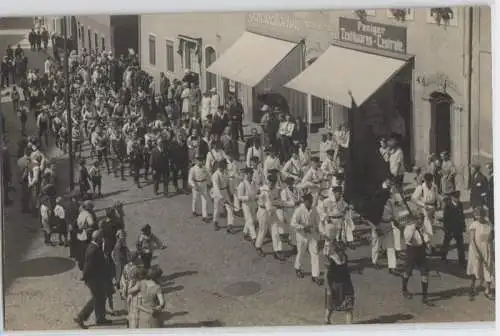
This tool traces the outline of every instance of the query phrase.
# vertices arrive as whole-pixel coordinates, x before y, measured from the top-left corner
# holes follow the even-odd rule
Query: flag
[[[390,174],[388,163],[381,156],[378,145],[380,143],[367,123],[364,111],[352,100],[349,119],[350,126],[351,139],[347,153],[347,158],[345,172],[345,197],[346,201],[353,205],[356,212],[365,219],[375,224],[379,224],[389,193],[382,190],[382,183]]]

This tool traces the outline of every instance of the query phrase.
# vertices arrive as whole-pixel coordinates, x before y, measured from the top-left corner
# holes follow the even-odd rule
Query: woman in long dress
[[[134,329],[139,327],[138,324],[139,312],[138,312],[140,281],[145,278],[146,273],[143,267],[138,265],[140,259],[138,254],[135,253],[131,255],[129,263],[125,266],[120,283],[121,297],[126,300],[126,304],[128,315],[127,319],[128,324],[128,328]]]
[[[484,294],[488,299],[492,300],[493,298],[491,287],[494,275],[494,266],[493,253],[494,249],[493,238],[493,227],[486,217],[484,208],[477,207],[474,211],[474,220],[469,227],[469,237],[470,241],[469,245],[467,269],[467,275],[471,276],[471,286],[469,296],[470,300],[473,301],[476,294],[476,280],[481,283],[485,282],[486,286]]]
[[[162,270],[156,267],[149,270],[148,273],[147,279],[141,281],[139,285],[138,321],[138,328],[161,328],[163,325],[163,321],[161,317],[161,313],[165,305],[163,294],[161,287],[158,283],[162,274]]]
[[[354,290],[348,266],[348,260],[346,252],[346,247],[344,243],[332,239],[328,244],[329,248],[325,252],[327,261],[325,276],[325,324],[331,324],[331,317],[334,311],[344,311],[346,323],[351,324],[353,317],[353,312],[355,299],[354,294]]]

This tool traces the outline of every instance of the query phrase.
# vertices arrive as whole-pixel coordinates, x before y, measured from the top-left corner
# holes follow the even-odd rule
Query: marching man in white
[[[394,198],[395,194],[392,193],[393,183],[391,179],[386,179],[382,186],[385,192],[390,193],[390,195],[385,203],[380,224],[372,230],[372,261],[373,265],[378,266],[378,260],[380,252],[383,248],[386,250],[389,273],[395,274],[396,264],[396,252],[395,250],[396,238],[400,244],[400,235],[399,224],[397,220],[398,216]]]
[[[243,231],[245,240],[251,241],[254,246],[257,238],[255,226],[255,217],[257,205],[257,197],[258,187],[253,181],[253,170],[248,167],[243,169],[243,172],[245,175],[244,179],[239,183],[237,190],[237,197],[241,203],[241,206],[245,223]]]
[[[227,217],[227,233],[233,234],[234,217],[233,208],[230,197],[229,190],[229,178],[227,174],[227,161],[221,160],[216,163],[217,168],[212,177],[212,196],[214,200],[213,213],[213,222],[214,228],[217,232],[220,228],[218,222],[220,217],[220,213],[223,207],[226,209]]]
[[[230,193],[233,197],[233,209],[240,217],[241,206],[239,198],[237,196],[237,190],[238,186],[241,181],[240,172],[239,162],[234,159],[232,155],[227,155],[227,160],[228,162],[227,169],[229,180],[229,189]]]
[[[204,164],[204,160],[203,157],[197,157],[197,163],[190,169],[188,177],[188,182],[192,189],[192,209],[193,215],[198,216],[199,214],[197,211],[200,200],[201,202],[201,209],[203,221],[208,221],[208,208],[210,200],[208,189],[208,184],[210,179],[210,175]]]
[[[299,183],[303,177],[302,174],[301,164],[299,160],[299,157],[297,152],[293,152],[291,157],[285,164],[281,172],[284,180],[289,178],[293,179],[294,183],[295,184]]]
[[[303,202],[295,211],[291,220],[291,226],[296,230],[297,248],[297,253],[294,265],[297,277],[301,278],[305,277],[301,268],[302,264],[301,262],[306,250],[309,250],[311,261],[311,265],[312,281],[319,285],[322,283],[319,277],[320,272],[319,267],[319,259],[318,248],[319,232],[320,216],[315,206],[313,206],[313,196],[310,194],[306,194],[303,198]]]
[[[324,182],[324,175],[320,168],[320,164],[319,157],[312,157],[311,160],[311,166],[303,178],[300,184],[300,188],[307,190],[307,192],[312,194],[313,198],[314,204],[317,204],[319,195],[322,187],[322,183]]]
[[[280,190],[277,186],[277,175],[275,171],[271,171],[267,177],[267,183],[262,186],[259,191],[258,205],[257,218],[259,226],[256,243],[255,245],[257,252],[261,257],[265,256],[262,247],[265,237],[269,230],[271,231],[271,236],[275,260],[285,261],[282,254],[282,243],[280,237],[280,224],[279,219],[276,213],[277,209],[281,207],[281,203]]]
[[[329,240],[335,240],[350,244],[354,241],[354,237],[353,233],[354,229],[354,225],[350,208],[343,198],[342,193],[342,186],[333,186],[328,196],[321,203],[318,208],[321,218],[320,229],[320,233],[324,236],[328,238],[325,243],[325,255],[329,255]]]
[[[423,178],[424,182],[416,188],[412,196],[412,200],[421,208],[424,216],[424,228],[429,237],[433,237],[433,229],[435,217],[435,213],[437,208],[438,202],[438,193],[437,188],[433,181],[434,179],[433,175],[429,173],[425,173]]]
[[[282,208],[277,211],[278,216],[280,220],[283,224],[283,234],[288,234],[289,243],[296,249],[297,243],[295,234],[295,230],[290,227],[291,219],[295,210],[301,203],[301,201],[298,189],[295,186],[293,177],[289,177],[285,179],[285,185],[283,189],[282,187],[281,194]]]

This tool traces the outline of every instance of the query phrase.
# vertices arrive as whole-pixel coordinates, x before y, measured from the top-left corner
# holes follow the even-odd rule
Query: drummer
[[[296,184],[300,182],[303,176],[301,166],[299,159],[298,151],[296,149],[292,154],[290,159],[286,162],[281,172],[283,179],[292,179],[294,184]]]
[[[321,171],[320,166],[320,162],[319,157],[316,156],[311,158],[311,166],[303,178],[300,184],[300,188],[306,190],[313,195],[314,199],[314,204],[316,205],[318,201],[319,195],[321,191],[322,185],[325,180],[323,171]]]

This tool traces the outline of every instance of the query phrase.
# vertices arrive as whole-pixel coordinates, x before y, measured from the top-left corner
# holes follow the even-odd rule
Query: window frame
[[[458,7],[453,7],[449,6],[448,8],[450,8],[453,12],[453,17],[450,21],[446,23],[442,22],[440,24],[441,26],[452,27],[458,27],[459,25],[459,12]],[[434,8],[428,8],[426,9],[427,23],[438,25],[438,24],[434,18],[434,16],[432,16],[431,11]]]
[[[165,66],[166,72],[173,73],[175,72],[175,43],[172,39],[165,38]],[[170,54],[171,51],[171,56]]]
[[[395,19],[394,15],[392,14],[391,9],[402,9],[406,10],[406,14],[405,19],[403,22],[408,21],[414,21],[415,19],[415,9],[413,8],[399,8],[393,7],[395,8],[391,8],[387,9],[387,17],[391,19]]]
[[[149,33],[151,34],[148,34],[148,57],[149,65],[156,66],[156,52],[157,54],[156,47],[156,36],[157,35]],[[153,49],[152,51],[152,47],[153,45]]]

